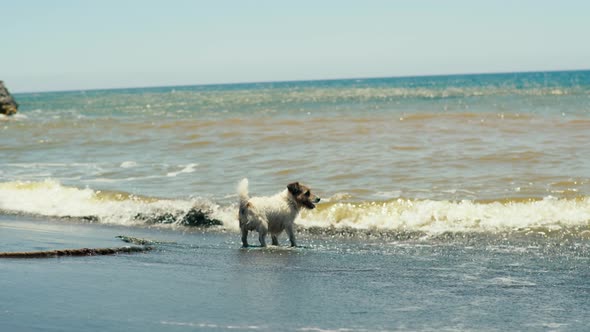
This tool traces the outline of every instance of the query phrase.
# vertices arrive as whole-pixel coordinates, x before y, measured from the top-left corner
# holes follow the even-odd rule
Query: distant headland
[[[11,115],[15,114],[18,110],[18,105],[5,86],[3,81],[0,80],[0,114]]]

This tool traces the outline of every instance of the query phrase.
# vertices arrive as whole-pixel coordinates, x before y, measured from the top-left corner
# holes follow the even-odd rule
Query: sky
[[[2,15],[0,22],[0,78],[12,92],[75,90],[109,88],[325,79],[432,75],[501,72],[590,69],[590,18],[590,1],[580,0],[547,1],[543,0],[409,0],[405,1],[365,0],[299,0],[295,1],[215,0],[210,1],[188,0],[51,0],[0,0]]]

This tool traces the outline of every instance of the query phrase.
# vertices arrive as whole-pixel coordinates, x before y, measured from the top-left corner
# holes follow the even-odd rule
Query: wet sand
[[[123,235],[160,241],[153,252],[99,256],[0,260],[0,286],[3,290],[0,305],[0,330],[5,331],[251,331],[320,331],[479,330],[533,330],[582,331],[588,326],[590,273],[587,243],[576,248],[512,243],[502,240],[483,242],[475,240],[445,241],[427,240],[387,241],[382,239],[336,237],[301,233],[299,239],[304,248],[258,248],[240,249],[238,233],[194,230],[184,232],[168,229],[131,228],[3,216],[0,222],[0,250],[41,250],[83,247],[111,247],[125,244],[115,236]]]

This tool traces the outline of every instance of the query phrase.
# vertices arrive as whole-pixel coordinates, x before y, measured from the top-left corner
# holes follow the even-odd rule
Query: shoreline
[[[590,308],[584,292],[589,289],[590,249],[587,240],[567,247],[556,243],[514,243],[499,241],[484,242],[463,239],[447,242],[434,239],[411,240],[320,236],[300,233],[299,241],[304,247],[240,248],[239,234],[230,232],[180,232],[168,229],[142,228],[35,220],[22,217],[0,217],[0,248],[41,248],[121,245],[120,234],[160,242],[152,251],[128,255],[65,257],[29,260],[15,259],[0,260],[0,283],[5,301],[0,302],[0,329],[10,331],[30,330],[89,331],[121,330],[132,331],[256,330],[263,331],[290,330],[332,330],[345,329],[353,331],[432,330],[520,330],[555,326],[568,330],[582,330],[588,323],[586,314]]]

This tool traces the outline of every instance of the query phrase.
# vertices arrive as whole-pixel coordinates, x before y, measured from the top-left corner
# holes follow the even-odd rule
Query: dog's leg
[[[261,230],[259,233],[259,238],[260,244],[262,247],[266,247],[266,243],[265,240],[267,231],[262,229]]]
[[[277,235],[273,234],[271,235],[272,241],[272,245],[277,246],[279,245]]]
[[[257,228],[257,230],[259,234],[259,240],[260,244],[262,247],[266,247],[266,237],[268,230],[268,222],[265,220],[261,220],[259,225]]]
[[[288,225],[285,229],[287,233],[292,247],[296,247],[295,235],[294,234],[293,225]]]
[[[248,230],[246,228],[242,228],[241,230],[242,236],[242,243],[244,248],[248,247],[247,236],[248,238]]]

